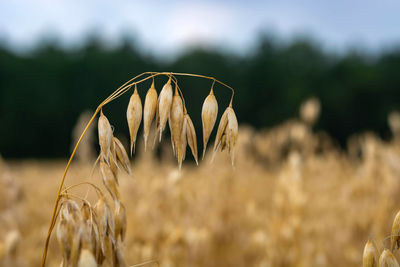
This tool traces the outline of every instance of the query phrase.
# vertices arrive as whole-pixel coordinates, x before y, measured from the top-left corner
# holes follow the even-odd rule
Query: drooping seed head
[[[226,140],[231,159],[232,166],[234,166],[234,156],[235,148],[238,136],[238,122],[234,111],[232,108],[228,107],[229,110],[228,115],[228,124],[226,130]]]
[[[394,220],[393,223],[391,233],[391,251],[393,251],[396,249],[400,248],[400,210],[396,215]]]
[[[107,189],[114,200],[114,201],[118,201],[119,199],[119,193],[117,185],[117,181],[111,169],[107,163],[102,160],[100,162],[100,169],[103,182],[106,188]]]
[[[101,110],[101,113],[98,122],[98,130],[99,140],[101,152],[101,156],[102,156],[104,160],[108,162],[109,157],[111,152],[112,138],[113,135],[111,126],[108,120]]]
[[[116,155],[117,160],[126,172],[130,175],[132,174],[130,165],[130,161],[127,153],[124,147],[120,141],[115,137],[113,137],[113,141],[115,149]]]
[[[98,266],[95,258],[91,251],[87,249],[83,249],[80,253],[78,264],[78,267],[96,267]]]
[[[218,104],[214,94],[213,95],[213,90],[212,88],[209,94],[206,98],[203,104],[201,118],[202,116],[203,134],[203,159],[204,157],[208,141],[216,121],[217,116],[218,112]]]
[[[180,141],[180,138],[182,129],[184,113],[183,112],[183,105],[181,97],[179,95],[177,87],[176,86],[174,96],[173,96],[171,108],[169,119],[169,124],[171,132],[171,138],[173,150],[174,152],[177,147]]]
[[[130,146],[130,154],[135,151],[135,146],[137,134],[142,118],[142,105],[140,97],[137,91],[137,87],[135,84],[135,87],[134,92],[130,98],[130,99],[127,110],[127,120],[129,129],[131,145]]]
[[[184,119],[181,131],[181,137],[179,143],[177,147],[177,158],[179,166],[179,169],[181,169],[182,163],[185,158],[186,154],[187,140],[186,136],[188,135],[186,134],[187,128],[187,120],[185,117]]]
[[[157,110],[159,118],[159,124],[157,130],[159,134],[159,140],[161,143],[162,133],[165,128],[167,120],[169,117],[172,103],[173,91],[172,93],[171,77],[163,87],[160,93],[158,101],[158,106]]]
[[[216,137],[213,152],[212,160],[214,159],[215,155],[219,148],[224,149],[227,147],[230,154],[232,165],[234,165],[234,151],[237,140],[238,134],[238,124],[237,119],[235,113],[230,104],[230,106],[226,109],[221,118]]]
[[[385,249],[382,253],[379,259],[379,267],[399,267],[399,265],[396,259],[392,253],[387,249]]]
[[[223,141],[223,136],[225,135],[225,131],[228,123],[228,115],[229,109],[227,108],[221,117],[218,128],[216,136],[213,151],[212,160],[212,162],[217,151],[221,145],[222,139]]]
[[[113,266],[124,267],[128,266],[127,265],[124,257],[123,248],[123,242],[119,240],[117,240],[113,246]]]
[[[114,212],[115,226],[115,239],[116,241],[119,237],[121,240],[122,241],[124,241],[126,230],[126,223],[127,225],[126,216],[126,210],[124,206],[121,202],[117,202],[119,203],[116,203]]]
[[[369,239],[364,248],[363,257],[363,267],[377,267],[378,265],[377,258],[378,252],[376,248],[370,240]]]
[[[198,165],[198,157],[197,142],[197,138],[194,126],[192,121],[189,115],[186,112],[185,116],[186,126],[186,134],[187,142],[191,150],[193,156],[195,160],[197,165]]]
[[[147,147],[147,143],[149,135],[152,122],[155,114],[156,114],[157,104],[157,91],[155,90],[154,81],[151,86],[146,95],[144,106],[143,117],[143,134],[144,138],[145,150],[146,152]]]

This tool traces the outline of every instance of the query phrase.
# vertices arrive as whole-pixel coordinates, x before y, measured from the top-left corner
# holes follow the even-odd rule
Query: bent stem
[[[45,243],[42,256],[41,267],[45,266],[50,239],[52,231],[54,228],[58,214],[58,208],[63,195],[63,187],[65,182],[66,176],[76,152],[83,138],[96,117],[103,106],[114,100],[119,97],[125,93],[133,86],[143,82],[150,79],[153,79],[153,84],[156,76],[164,75],[170,78],[173,77],[173,80],[178,88],[180,93],[183,99],[183,94],[177,83],[177,79],[173,75],[180,76],[186,76],[203,78],[213,80],[213,84],[216,82],[226,87],[232,91],[230,105],[231,107],[234,94],[234,90],[233,88],[218,80],[213,77],[203,75],[186,73],[162,72],[144,72],[127,81],[103,101],[96,109],[94,113],[89,121],[86,126],[78,140],[72,152],[65,169],[58,189],[56,198]],[[143,78],[138,81],[134,81],[145,75],[150,75],[144,78]]]

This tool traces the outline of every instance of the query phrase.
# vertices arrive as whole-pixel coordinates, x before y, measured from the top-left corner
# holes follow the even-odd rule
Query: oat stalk
[[[172,80],[178,90],[183,102],[183,106],[186,110],[184,97],[182,92],[178,85],[177,80],[175,76],[185,76],[194,77],[212,80],[214,85],[215,82],[231,90],[232,93],[229,106],[231,107],[234,95],[234,89],[226,84],[212,77],[203,75],[186,73],[164,72],[145,72],[138,75],[126,82],[116,90],[102,102],[98,106],[79,138],[73,150],[65,168],[57,193],[46,239],[43,251],[41,266],[45,266],[50,239],[53,230],[58,216],[60,207],[61,207],[60,202],[68,190],[80,185],[92,185],[98,194],[102,194],[98,187],[91,183],[85,182],[64,188],[67,173],[78,148],[83,138],[96,117],[105,105],[121,96],[137,85],[150,79],[153,79],[158,76],[166,76]],[[141,78],[146,75],[148,77]]]

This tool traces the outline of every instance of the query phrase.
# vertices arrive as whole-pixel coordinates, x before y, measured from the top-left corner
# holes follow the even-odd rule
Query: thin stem
[[[158,264],[156,265],[159,266],[158,261],[159,260],[151,260],[147,261],[137,264],[129,266],[130,267],[136,267],[145,265],[153,263],[154,263]]]
[[[230,103],[232,103],[234,95],[234,89],[226,84],[218,80],[213,77],[211,77],[203,75],[196,74],[184,73],[176,73],[172,72],[173,75],[181,76],[185,76],[196,77],[208,79],[213,80],[218,83],[226,87],[232,91],[232,93]]]
[[[77,184],[76,184],[66,187],[61,193],[61,194],[65,193],[69,190],[76,187],[83,185],[90,185],[95,189],[97,194],[104,196],[100,188],[98,187],[94,184],[90,182],[82,182]]]
[[[55,203],[52,214],[50,226],[48,230],[48,234],[46,238],[44,250],[43,252],[41,266],[44,267],[46,262],[47,254],[51,233],[54,227],[57,212],[57,208],[61,197],[60,198],[61,191],[63,187],[65,181],[66,175],[68,171],[70,166],[78,147],[87,131],[101,108],[101,104],[96,110],[81,135],[69,159],[61,180],[61,182],[59,186]]]
[[[173,77],[172,79],[175,84],[182,99],[183,103],[183,107],[186,109],[185,101],[182,90],[180,88],[178,85],[178,82],[175,76],[171,76]]]

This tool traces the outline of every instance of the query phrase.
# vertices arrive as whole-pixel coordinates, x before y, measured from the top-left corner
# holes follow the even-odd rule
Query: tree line
[[[374,55],[354,50],[339,54],[323,50],[316,42],[308,39],[297,40],[287,44],[277,43],[275,39],[266,35],[260,37],[253,49],[242,55],[215,49],[194,48],[186,51],[169,61],[144,53],[128,40],[114,48],[106,48],[96,38],[88,40],[81,48],[64,49],[52,42],[43,43],[27,54],[19,54],[0,44],[0,152],[6,157],[63,157],[69,154],[72,129],[80,114],[87,109],[94,110],[99,103],[123,83],[136,75],[146,71],[161,71],[188,72],[213,76],[236,89],[234,105],[239,122],[248,124],[257,128],[270,127],[296,115],[301,102],[312,96],[319,98],[321,103],[321,116],[316,127],[327,132],[343,146],[351,134],[371,129],[386,138],[390,135],[386,119],[390,111],[400,109],[400,49],[393,48]],[[179,79],[192,120],[197,127],[198,138],[202,138],[200,114],[202,103],[212,85],[210,81],[184,77]],[[128,94],[105,109],[112,123],[120,130],[128,133],[125,114],[129,96]],[[218,85],[214,90],[221,110],[228,105],[230,91]],[[143,102],[150,83],[145,83],[138,88]],[[156,79],[156,87],[159,92],[165,80]]]

